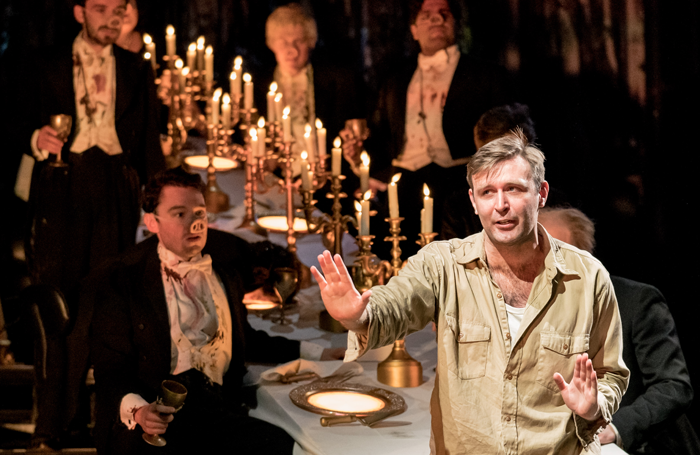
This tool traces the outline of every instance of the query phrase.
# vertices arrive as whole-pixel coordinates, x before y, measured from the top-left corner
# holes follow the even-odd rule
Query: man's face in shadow
[[[411,33],[414,39],[419,42],[422,54],[429,56],[455,43],[455,20],[447,0],[425,0],[416,18],[415,23],[410,26]]]

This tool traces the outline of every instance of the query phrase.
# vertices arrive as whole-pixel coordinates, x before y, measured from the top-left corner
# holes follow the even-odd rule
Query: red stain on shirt
[[[95,84],[97,93],[100,93],[106,90],[106,79],[104,75],[100,74],[97,74],[93,76],[93,77]]]

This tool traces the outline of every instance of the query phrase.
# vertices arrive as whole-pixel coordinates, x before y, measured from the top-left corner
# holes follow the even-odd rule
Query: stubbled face
[[[93,46],[106,46],[115,42],[119,37],[126,8],[127,0],[87,0],[84,7],[77,5],[74,8],[74,15],[77,21],[83,25],[84,35],[85,39]]]
[[[309,59],[310,47],[302,26],[300,25],[288,25],[278,28],[275,32],[275,36],[270,43],[270,48],[274,54],[277,62],[283,73],[291,75],[297,75],[307,64]]]
[[[188,260],[200,253],[206,244],[207,236],[207,213],[203,195],[196,189],[188,187],[164,186],[161,192],[158,205],[153,213],[144,215],[144,221],[149,230],[157,235],[161,243],[169,250],[184,260]]]
[[[455,21],[447,0],[425,0],[417,17],[415,23],[411,25],[410,29],[414,39],[419,42],[422,53],[429,56],[455,43]]]
[[[497,164],[490,170],[480,172],[472,176],[473,187],[469,192],[473,207],[479,216],[488,239],[494,246],[519,246],[535,239],[539,208],[544,206],[549,188],[547,182],[543,182],[539,189],[535,188],[528,163],[523,157],[517,157]]]

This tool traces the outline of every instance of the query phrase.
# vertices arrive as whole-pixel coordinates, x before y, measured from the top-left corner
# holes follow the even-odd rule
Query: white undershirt
[[[508,323],[512,339],[516,338],[519,332],[519,330],[526,308],[527,307],[520,308],[516,308],[510,305],[506,304],[505,306],[507,313],[508,319]]]

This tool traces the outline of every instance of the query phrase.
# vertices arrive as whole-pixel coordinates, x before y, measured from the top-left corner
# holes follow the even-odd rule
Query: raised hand
[[[587,420],[594,420],[599,417],[600,411],[598,400],[598,390],[597,377],[592,365],[592,361],[588,359],[588,355],[586,353],[577,356],[573,377],[568,385],[560,373],[554,373],[554,380],[557,385],[568,408],[581,417]]]
[[[311,272],[319,284],[323,301],[330,315],[349,329],[361,333],[366,333],[368,322],[363,316],[371,294],[371,289],[360,295],[356,289],[340,255],[331,256],[330,252],[326,250],[318,259],[323,275],[315,267],[311,267]]]
[[[175,408],[168,406],[160,405],[154,402],[138,409],[134,415],[134,418],[138,424],[142,427],[143,431],[148,434],[162,434],[166,432],[168,425],[174,418],[173,414],[176,412]]]
[[[361,154],[363,145],[363,141],[354,137],[354,135],[352,131],[346,128],[344,128],[339,134],[343,141],[342,144],[343,155],[346,161],[354,168],[358,167],[361,163]]]

